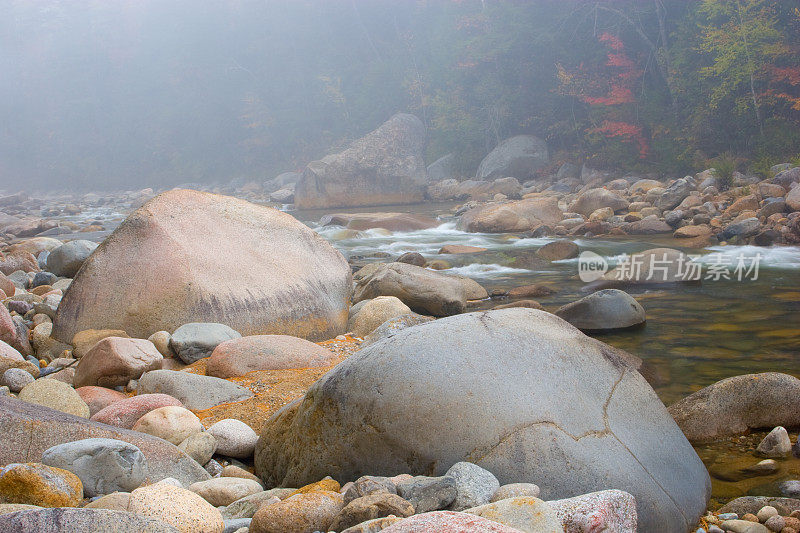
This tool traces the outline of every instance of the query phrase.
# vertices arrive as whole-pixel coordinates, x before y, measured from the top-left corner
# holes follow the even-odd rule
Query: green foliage
[[[773,178],[773,172],[771,171],[771,167],[778,163],[774,157],[767,155],[761,155],[751,161],[748,170],[753,174],[758,176],[763,179]]]
[[[710,161],[714,169],[714,173],[719,189],[724,191],[730,188],[733,183],[733,176],[737,169],[737,162],[735,157],[729,153],[725,153]]]

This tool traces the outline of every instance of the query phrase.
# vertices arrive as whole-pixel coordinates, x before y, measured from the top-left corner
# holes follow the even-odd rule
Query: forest
[[[428,129],[427,163],[453,152],[460,174],[471,177],[482,157],[508,135],[532,133],[548,140],[554,168],[564,161],[629,172],[652,172],[673,177],[723,163],[757,174],[800,155],[800,12],[796,0],[404,0],[320,0],[212,2],[137,0],[71,2],[6,0],[0,20],[0,180],[45,188],[60,182],[82,189],[124,188],[132,182],[164,187],[186,182],[264,181],[283,171],[296,170],[373,129],[399,110],[416,114]]]

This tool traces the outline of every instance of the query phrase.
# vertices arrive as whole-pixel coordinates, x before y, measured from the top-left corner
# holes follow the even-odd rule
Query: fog
[[[798,63],[800,17],[795,0],[751,0],[736,3],[717,0],[535,0],[257,0],[215,1],[168,0],[0,0],[0,189],[63,190],[163,188],[185,183],[260,183],[283,172],[295,171],[373,130],[398,111],[416,114],[427,128],[426,164],[452,152],[456,177],[473,177],[480,160],[504,139],[517,134],[533,134],[545,140],[554,156],[551,176],[563,162],[624,171],[651,172],[673,177],[708,168],[718,156],[756,173],[797,156],[800,139],[800,67]]]
[[[298,169],[336,144],[373,129],[393,113],[408,108],[408,97],[403,86],[406,66],[394,56],[410,53],[396,43],[420,15],[412,2],[244,1],[233,2],[159,1],[23,1],[6,2],[0,22],[0,180],[8,189],[10,184],[35,188],[129,188],[231,180],[262,180],[282,171]],[[350,101],[365,92],[346,96],[352,84],[369,85],[369,101]]]

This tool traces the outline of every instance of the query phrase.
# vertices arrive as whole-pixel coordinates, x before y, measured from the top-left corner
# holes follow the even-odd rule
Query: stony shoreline
[[[547,313],[537,301],[549,288],[532,284],[493,294],[470,278],[448,274],[417,253],[379,263],[345,259],[314,232],[285,213],[240,199],[266,203],[273,185],[226,190],[238,198],[184,190],[38,199],[20,195],[1,197],[0,316],[0,443],[0,524],[4,531],[44,530],[60,520],[91,532],[119,522],[139,531],[363,532],[444,531],[701,531],[796,532],[800,505],[792,479],[783,484],[781,498],[742,497],[707,515],[710,477],[689,443],[707,442],[773,427],[738,476],[759,476],[796,451],[786,430],[800,427],[794,401],[800,380],[776,373],[744,375],[717,382],[666,409],[640,374],[641,360],[583,334],[643,326],[648,310],[623,290],[650,281],[647,269],[634,275],[608,272],[593,293]],[[794,195],[800,169],[779,169],[770,181],[738,176],[729,190],[720,192],[710,171],[670,182],[565,175],[550,183],[520,184],[515,178],[430,184],[428,198],[468,201],[452,211],[464,231],[554,237],[537,251],[537,262],[577,257],[574,236],[666,235],[681,246],[641,252],[682,261],[685,251],[720,243],[765,245],[797,243],[800,218]],[[435,226],[437,220],[407,213],[334,214],[321,221],[351,231],[409,231]],[[109,238],[101,220],[71,223],[69,218],[99,207],[130,214]],[[474,247],[442,245],[446,254],[479,253]],[[469,312],[500,296],[506,298],[487,311]],[[663,283],[683,282],[671,269]]]

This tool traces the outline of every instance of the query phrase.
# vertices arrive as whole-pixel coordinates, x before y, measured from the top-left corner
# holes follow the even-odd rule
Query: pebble
[[[249,426],[240,420],[234,419],[225,419],[217,422],[210,427],[207,431],[216,439],[217,445],[216,453],[227,456],[237,458],[247,458],[252,456],[258,439],[257,433]]]
[[[191,364],[202,358],[210,357],[214,349],[224,341],[242,337],[239,333],[226,325],[218,323],[189,323],[181,326],[172,334],[169,344],[178,357],[187,364]]]
[[[123,397],[97,412],[92,416],[91,420],[127,429],[132,429],[138,420],[148,413],[159,408],[169,406],[181,406],[181,402],[175,398],[166,394],[142,394],[131,397],[126,397],[121,393],[116,393]]]
[[[490,501],[494,502],[509,498],[521,496],[536,497],[540,496],[540,488],[536,485],[532,483],[513,483],[500,486],[498,489],[493,495]]]
[[[777,426],[761,441],[756,450],[757,453],[768,457],[783,457],[787,455],[791,452],[792,446],[787,430],[781,426]]]
[[[24,387],[19,394],[19,399],[31,403],[36,404],[77,416],[85,418],[89,418],[90,411],[88,406],[81,398],[74,388],[67,384],[54,379],[38,379]]]
[[[214,459],[210,459],[204,466],[204,469],[214,478],[219,477],[223,469],[222,465]]]
[[[272,504],[281,501],[281,496],[286,497],[294,489],[276,488],[250,495],[240,499],[228,505],[223,512],[223,516],[227,518],[252,518],[256,511],[263,506]]]
[[[345,485],[346,489],[344,492],[344,501],[346,505],[356,499],[376,493],[384,493],[397,494],[395,483],[388,478],[377,476],[362,476],[355,481]]]
[[[769,530],[763,525],[759,523],[746,520],[727,520],[722,523],[722,529],[729,532],[736,533],[769,533]]]
[[[417,476],[397,484],[397,491],[398,495],[410,502],[418,514],[444,509],[454,501],[457,495],[455,479],[449,476],[432,477],[422,476]]]
[[[764,506],[758,511],[756,515],[759,521],[763,523],[770,518],[779,514],[776,508],[772,506]]]
[[[164,406],[149,412],[140,418],[133,427],[133,431],[138,431],[158,437],[177,445],[194,433],[202,431],[203,427],[198,417],[187,409],[177,406]]]
[[[211,460],[217,448],[217,440],[207,431],[202,432],[197,432],[192,434],[179,444],[178,447],[180,449],[201,465],[204,465]]]
[[[483,517],[523,531],[534,531],[538,533],[563,533],[564,529],[554,508],[538,498],[530,497],[516,497],[467,509],[463,512]]]
[[[297,494],[279,502],[263,506],[257,510],[252,519],[249,533],[306,533],[316,531],[329,531],[330,526],[334,519],[344,507],[342,495],[329,491],[318,491],[301,494]]]
[[[11,392],[18,393],[26,386],[34,381],[34,377],[26,371],[20,368],[9,368],[2,374],[2,384],[8,387]]]
[[[56,445],[44,451],[41,463],[70,471],[80,478],[86,496],[91,497],[118,492],[129,492],[139,487],[148,475],[148,470],[146,458],[138,447],[123,441],[105,438],[90,438]]]
[[[795,498],[800,497],[800,480],[787,480],[780,483],[778,487],[782,495],[786,497]]]
[[[493,495],[499,489],[500,484],[496,477],[489,471],[479,466],[469,462],[457,462],[444,475],[454,478],[457,496],[447,509],[458,511],[483,505],[488,504]]]
[[[386,492],[378,492],[369,495],[354,499],[341,510],[330,525],[329,530],[340,531],[352,527],[365,521],[389,516],[406,517],[412,516],[415,510],[411,503],[397,495]]]
[[[786,526],[786,522],[783,516],[775,515],[764,521],[764,525],[772,532],[779,532]]]
[[[215,507],[226,506],[240,499],[264,491],[261,483],[253,480],[234,477],[220,477],[215,479],[194,483],[187,488],[199,495]]]
[[[222,533],[224,529],[224,522],[220,511],[194,492],[165,483],[158,483],[138,488],[131,493],[129,507],[130,512],[160,520],[176,528],[182,533]]]

